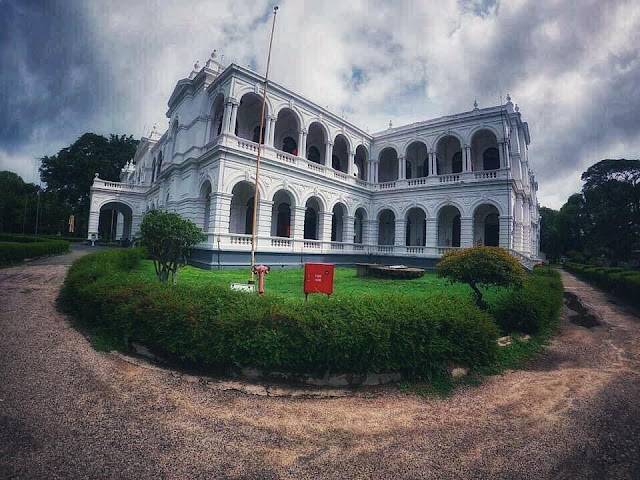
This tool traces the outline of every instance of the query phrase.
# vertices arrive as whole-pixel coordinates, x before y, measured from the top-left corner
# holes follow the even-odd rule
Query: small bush
[[[68,251],[69,247],[69,243],[61,240],[37,240],[39,241],[19,242],[0,241],[0,265],[4,265],[21,261],[26,258],[34,258],[49,255],[64,253]]]
[[[503,287],[517,287],[521,286],[525,276],[525,271],[516,258],[509,254],[506,249],[499,247],[475,246],[475,247],[449,251],[445,253],[442,259],[437,266],[438,276],[447,278],[451,282],[467,283],[473,291],[472,295],[478,306],[483,309],[487,308],[480,287],[498,286]]]
[[[640,307],[640,271],[628,269],[620,267],[598,267],[570,262],[566,262],[563,267],[568,271],[573,273],[577,276],[596,285],[605,290],[624,298]]]
[[[535,334],[556,327],[563,301],[563,286],[559,272],[549,268],[536,268],[526,280],[523,288],[509,291],[502,295],[492,306],[491,311],[498,325],[505,334],[516,332]]]

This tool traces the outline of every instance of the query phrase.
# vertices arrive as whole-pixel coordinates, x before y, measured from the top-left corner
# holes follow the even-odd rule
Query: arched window
[[[152,184],[155,180],[156,170],[156,160],[154,157],[152,164],[151,181]]]
[[[456,152],[452,158],[452,173],[458,173],[462,172],[462,153],[460,152]]]
[[[497,148],[492,147],[485,150],[483,154],[483,170],[492,170],[499,169],[500,165],[499,152]]]
[[[333,155],[332,158],[332,168],[336,170],[341,170],[341,166],[340,159],[335,155]]]
[[[412,177],[412,164],[408,161],[406,161],[406,179],[411,179]]]
[[[283,140],[283,145],[282,150],[287,153],[298,156],[296,155],[298,154],[297,147],[297,143],[293,138],[289,137],[285,137]]]
[[[252,141],[256,143],[260,142],[260,126],[256,126],[253,131],[253,136]],[[265,127],[263,127],[262,130],[262,142],[260,143],[264,144],[265,139],[264,137],[265,131]]]
[[[308,153],[307,157],[309,161],[316,163],[321,163],[321,158],[320,153],[317,147],[313,146],[312,146],[308,148]]]

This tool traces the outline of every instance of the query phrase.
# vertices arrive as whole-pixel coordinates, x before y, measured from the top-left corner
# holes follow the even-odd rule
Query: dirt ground
[[[526,369],[490,378],[480,386],[460,389],[446,399],[429,399],[402,393],[392,387],[354,392],[343,398],[318,399],[262,396],[234,390],[222,391],[215,380],[186,375],[128,360],[119,354],[96,352],[55,308],[55,297],[72,257],[82,254],[82,248],[74,247],[74,253],[0,271],[0,478],[200,478],[231,479],[380,478],[477,479],[640,479],[640,350],[638,313],[563,272],[565,287],[596,309],[606,323],[591,330],[564,320],[562,330],[547,352]]]

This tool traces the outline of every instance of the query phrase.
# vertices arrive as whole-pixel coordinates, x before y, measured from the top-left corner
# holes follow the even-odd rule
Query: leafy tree
[[[525,276],[525,271],[516,258],[509,254],[506,249],[499,247],[476,246],[469,248],[449,251],[445,253],[437,266],[437,272],[438,276],[446,278],[451,282],[467,283],[472,289],[472,297],[480,309],[487,309],[480,287],[498,286],[505,287],[522,287]]]
[[[192,222],[175,213],[153,210],[144,216],[140,228],[139,237],[142,243],[147,249],[154,263],[156,274],[161,282],[166,282],[171,275],[172,282],[176,284],[179,269],[186,265],[191,247],[207,239],[201,229]]]
[[[71,145],[60,150],[56,155],[43,157],[40,171],[42,180],[47,183],[47,191],[55,193],[60,201],[75,213],[77,230],[86,235],[89,210],[90,188],[93,182],[95,173],[99,174],[100,178],[113,181],[119,181],[120,170],[128,160],[132,158],[139,142],[131,136],[124,136],[112,135],[108,138],[92,133],[85,133]]]

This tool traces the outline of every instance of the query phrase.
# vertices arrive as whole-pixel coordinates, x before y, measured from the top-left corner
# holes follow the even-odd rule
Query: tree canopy
[[[138,141],[131,136],[110,135],[109,138],[93,133],[85,133],[71,145],[62,149],[56,155],[43,157],[40,171],[42,180],[46,183],[46,191],[56,193],[59,200],[71,208],[76,215],[76,225],[78,229],[86,234],[89,207],[90,189],[96,172],[103,179],[114,181],[119,181],[120,172],[125,163],[134,156]]]
[[[541,208],[541,250],[554,260],[564,255],[582,261],[590,259],[606,263],[627,262],[640,248],[640,160],[619,160],[605,159],[589,167],[582,175],[583,185],[582,192],[571,195],[559,211]]]
[[[183,218],[176,213],[152,210],[144,216],[140,229],[139,236],[142,243],[147,249],[150,256],[154,263],[156,274],[161,282],[165,282],[170,278],[176,284],[179,269],[186,264],[191,247],[207,239],[201,229],[189,220]]]
[[[450,282],[468,283],[472,290],[472,296],[479,307],[485,309],[486,307],[480,287],[498,286],[502,287],[523,286],[525,271],[516,258],[511,255],[502,247],[475,246],[470,248],[451,250],[446,252],[437,266],[437,272],[438,276],[447,278]]]

